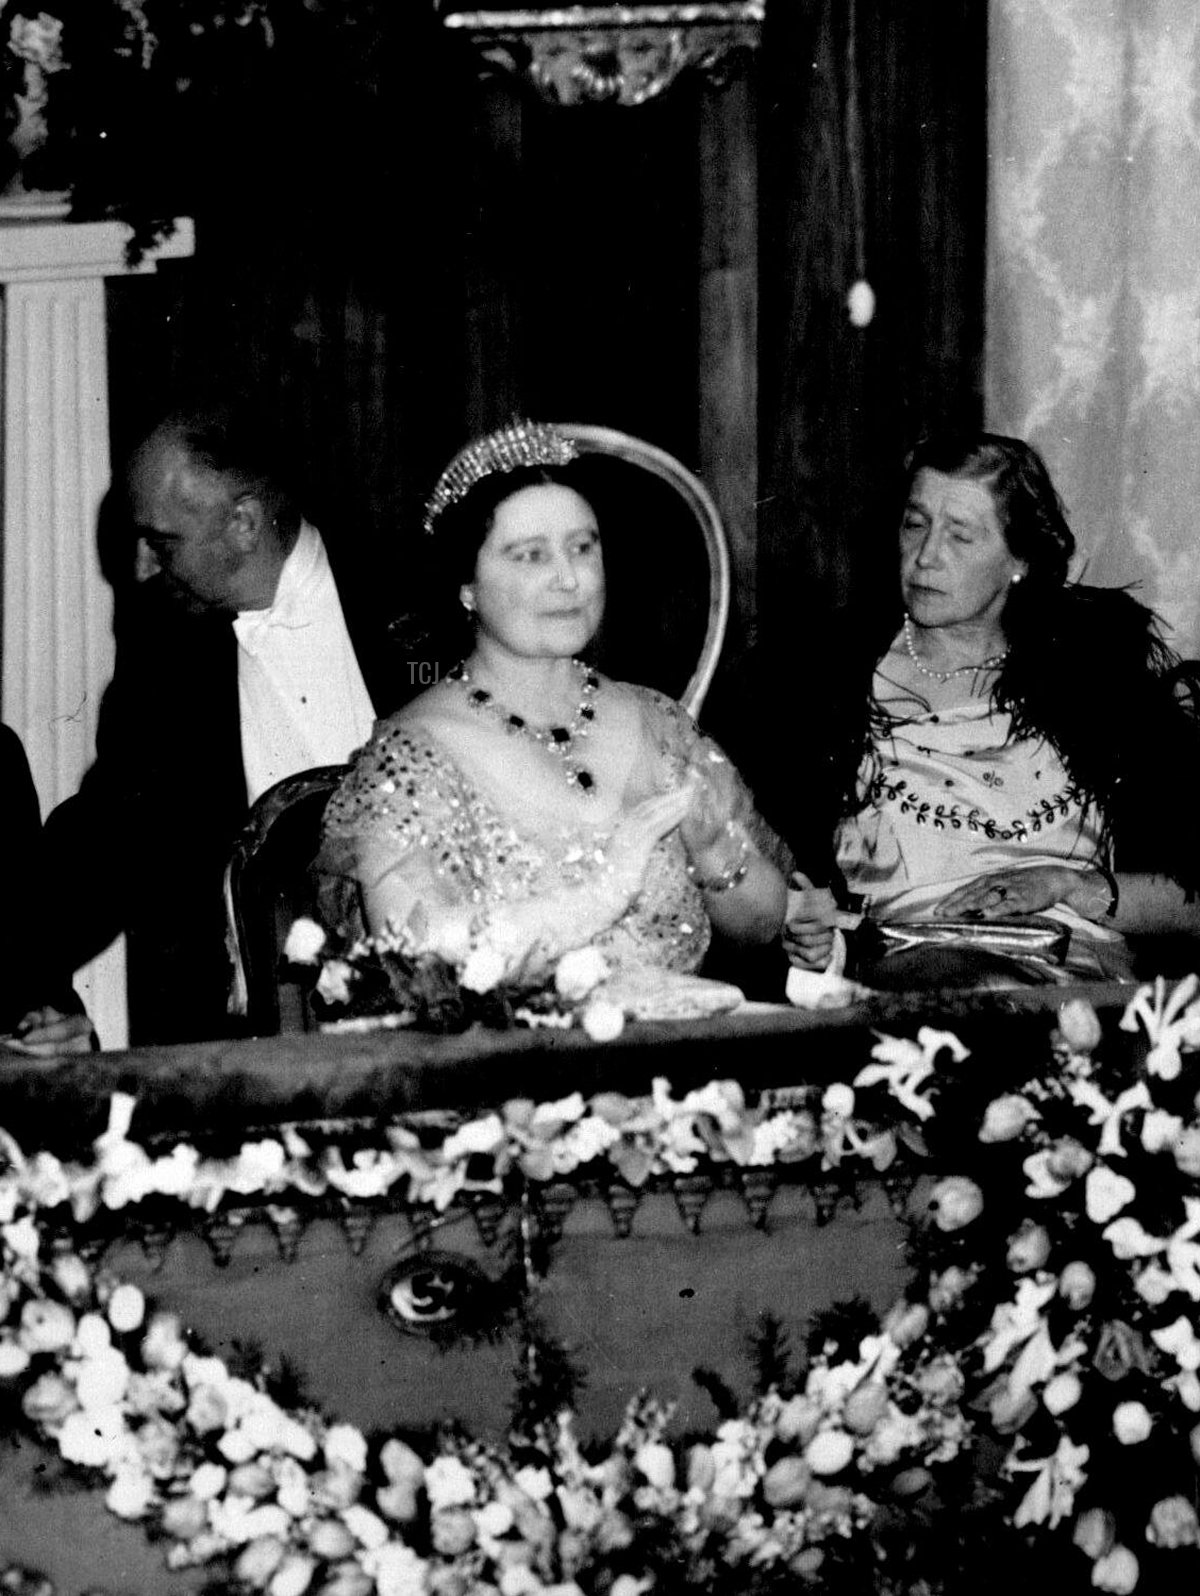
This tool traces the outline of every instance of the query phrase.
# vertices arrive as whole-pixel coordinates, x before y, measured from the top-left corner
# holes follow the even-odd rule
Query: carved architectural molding
[[[759,42],[766,0],[714,0],[710,3],[628,5],[578,5],[548,9],[528,8],[500,11],[457,11],[444,16],[445,26],[468,37],[489,64],[526,79],[550,103],[561,105],[610,102],[630,106],[644,103],[665,91],[685,69],[695,69],[718,83],[732,74]]]

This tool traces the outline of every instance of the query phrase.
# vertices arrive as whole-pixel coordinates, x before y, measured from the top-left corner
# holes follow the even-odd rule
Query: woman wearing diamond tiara
[[[815,791],[769,794],[750,763],[745,766],[772,819],[785,801],[794,804],[788,838],[834,839],[827,878],[843,883],[894,949],[862,978],[883,985],[910,984],[922,975],[958,985],[1020,967],[1026,977],[1052,972],[1028,937],[1056,929],[1018,925],[1032,915],[1056,922],[1071,936],[1063,968],[1067,975],[1124,978],[1130,969],[1124,933],[1200,930],[1200,840],[1192,800],[1200,774],[1200,732],[1194,712],[1172,687],[1176,659],[1158,637],[1154,615],[1127,593],[1066,582],[1075,542],[1045,465],[1035,450],[1019,439],[977,432],[929,439],[911,455],[898,536],[899,584],[874,625],[843,629],[847,644],[829,664],[830,691],[809,717],[811,770],[831,773],[821,799],[802,818],[795,812]],[[794,898],[785,941],[794,965],[825,967],[834,944],[830,895],[806,891]],[[918,937],[939,941],[938,951],[915,945]]]
[[[444,472],[425,511],[433,565],[471,631],[462,662],[373,733],[326,811],[325,862],[335,856],[357,882],[369,929],[401,928],[417,946],[459,961],[481,943],[497,950],[511,967],[550,962],[566,950],[594,944],[617,966],[694,972],[707,949],[712,924],[737,941],[768,942],[781,930],[786,894],[783,875],[768,855],[774,839],[756,816],[747,789],[723,755],[680,707],[654,690],[605,680],[578,658],[600,626],[605,600],[604,560],[597,517],[572,482],[575,445],[546,424],[518,423],[471,443]]]

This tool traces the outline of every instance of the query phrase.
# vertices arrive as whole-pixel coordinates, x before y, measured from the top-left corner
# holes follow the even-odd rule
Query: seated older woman
[[[981,433],[926,441],[910,456],[907,492],[898,533],[898,601],[840,674],[828,723],[838,730],[825,767],[835,772],[835,863],[845,888],[894,950],[861,970],[874,984],[969,983],[1002,975],[1124,978],[1130,969],[1123,933],[1196,929],[1200,918],[1190,894],[1200,882],[1200,843],[1192,798],[1200,768],[1200,728],[1170,683],[1174,658],[1157,635],[1153,614],[1126,593],[1067,583],[1074,540],[1045,467],[1035,450],[1018,439]],[[805,892],[794,899],[785,940],[793,964],[820,969],[831,959],[828,896]]]
[[[706,952],[712,923],[734,938],[768,943],[780,933],[785,907],[785,878],[764,851],[770,841],[736,772],[678,705],[652,690],[604,679],[579,658],[601,621],[606,593],[602,539],[592,507],[573,484],[575,445],[545,424],[520,423],[473,442],[447,467],[426,510],[436,577],[459,616],[470,623],[466,654],[441,680],[376,729],[326,811],[325,864],[335,855],[359,883],[369,929],[404,928],[416,946],[458,961],[483,940],[511,962],[545,963],[568,949],[595,944],[614,964],[692,973]]]

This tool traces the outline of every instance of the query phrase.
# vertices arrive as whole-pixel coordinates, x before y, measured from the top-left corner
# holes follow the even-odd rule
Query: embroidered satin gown
[[[603,870],[613,825],[562,825],[515,806],[513,792],[475,772],[469,776],[435,738],[395,717],[379,722],[369,743],[357,753],[326,814],[323,864],[351,876],[359,875],[366,844],[377,854],[380,837],[388,839],[394,858],[388,868],[401,871],[417,902],[438,906],[473,905],[484,927],[489,908],[585,885]],[[711,929],[700,892],[688,875],[685,849],[676,831],[655,846],[640,892],[622,915],[592,941],[616,967],[695,972],[708,948]],[[717,751],[682,708],[654,690],[626,685],[620,691],[634,696],[642,724],[641,750],[626,781],[619,810],[625,812],[642,799],[681,782],[686,767]],[[748,792],[740,782],[737,817],[758,836],[763,834]]]
[[[1054,864],[1087,872],[1101,861],[1101,818],[1073,784],[1056,752],[1045,741],[1009,740],[1011,717],[978,700],[935,712],[909,704],[903,711],[894,696],[885,726],[876,734],[865,770],[870,798],[864,809],[841,824],[837,858],[851,890],[863,896],[870,917],[890,922],[936,918],[938,903],[957,888],[988,872]],[[1118,973],[1125,951],[1118,933],[1089,921],[1062,903],[1041,912],[1068,925],[1072,934],[1069,962],[1085,974]],[[881,701],[896,690],[885,678],[877,677],[876,692]]]

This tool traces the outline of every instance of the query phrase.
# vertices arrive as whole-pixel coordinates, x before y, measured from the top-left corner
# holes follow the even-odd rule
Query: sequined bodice
[[[325,817],[325,839],[356,841],[385,838],[395,843],[396,867],[410,876],[420,896],[423,876],[429,893],[442,902],[472,903],[482,910],[585,884],[603,869],[611,830],[585,825],[536,834],[517,818],[506,814],[470,780],[435,738],[394,718],[379,724],[371,741],[355,757],[349,773],[330,804]],[[709,944],[711,930],[700,893],[687,875],[685,850],[676,832],[655,847],[639,894],[622,916],[593,942],[616,964],[648,964],[686,973],[697,969]],[[657,694],[647,694],[645,707],[683,740],[701,741],[689,719]],[[678,724],[663,705],[680,717]]]

